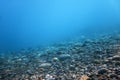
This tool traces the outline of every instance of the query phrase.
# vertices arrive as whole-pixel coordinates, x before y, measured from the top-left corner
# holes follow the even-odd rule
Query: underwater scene
[[[0,80],[120,80],[120,0],[0,0]]]

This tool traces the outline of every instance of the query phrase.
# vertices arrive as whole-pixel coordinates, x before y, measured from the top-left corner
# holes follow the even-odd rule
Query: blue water
[[[68,39],[73,38],[76,36],[87,35],[93,37],[92,35],[107,33],[112,33],[110,32],[118,31],[119,33],[120,27],[120,0],[0,0],[0,52],[6,51],[17,50],[24,48],[39,46],[46,44],[57,42]]]

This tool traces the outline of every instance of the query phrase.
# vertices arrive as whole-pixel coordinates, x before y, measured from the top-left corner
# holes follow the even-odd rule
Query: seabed
[[[17,52],[13,52],[3,53],[0,54],[0,80],[120,80],[120,36],[106,35],[99,38],[93,39],[86,39],[83,41],[82,42],[78,40],[74,41],[60,43],[52,45],[47,47],[39,48],[33,48],[23,49]],[[4,55],[7,54],[9,55]]]

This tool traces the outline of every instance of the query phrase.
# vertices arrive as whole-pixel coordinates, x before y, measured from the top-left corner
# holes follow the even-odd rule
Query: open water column
[[[120,80],[120,0],[0,0],[0,80],[106,80],[110,79],[111,80]]]

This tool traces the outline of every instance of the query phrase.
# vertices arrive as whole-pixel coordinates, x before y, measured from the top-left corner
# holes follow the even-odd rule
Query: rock
[[[45,77],[46,80],[55,80],[55,78],[53,78],[53,76],[49,74],[48,73]]]
[[[86,75],[82,75],[80,79],[78,80],[88,80],[90,78]]]
[[[106,78],[102,78],[101,80],[106,80]]]
[[[65,52],[59,51],[55,54],[60,55],[64,53]]]
[[[115,66],[120,66],[120,62],[118,61],[114,62],[115,64]]]
[[[56,56],[55,58],[54,56],[53,61],[59,61],[59,60]]]
[[[34,75],[33,74],[32,70],[27,70],[26,73],[30,75]]]
[[[61,54],[59,57],[60,60],[72,59],[70,58],[72,57],[68,54]]]
[[[118,55],[114,55],[116,56],[113,56],[112,60],[116,61],[120,61],[120,56]]]
[[[110,77],[111,78],[113,79],[114,78],[118,79],[118,75],[114,74],[111,74]]]
[[[99,60],[94,60],[93,63],[96,64],[100,64],[102,62]]]
[[[69,68],[71,71],[75,71],[75,66],[74,65],[70,65]]]
[[[120,80],[120,75],[118,75],[118,80]]]
[[[43,77],[39,77],[38,80],[45,80],[41,78]]]
[[[120,75],[120,70],[116,70],[115,73],[118,75]]]
[[[32,80],[37,80],[37,76],[35,75],[34,75],[29,78]]]
[[[51,66],[53,64],[49,63],[41,63],[43,64],[39,65],[39,67],[47,68]]]
[[[108,72],[108,70],[103,68],[104,69],[99,70],[98,73],[99,74],[104,74]]]

